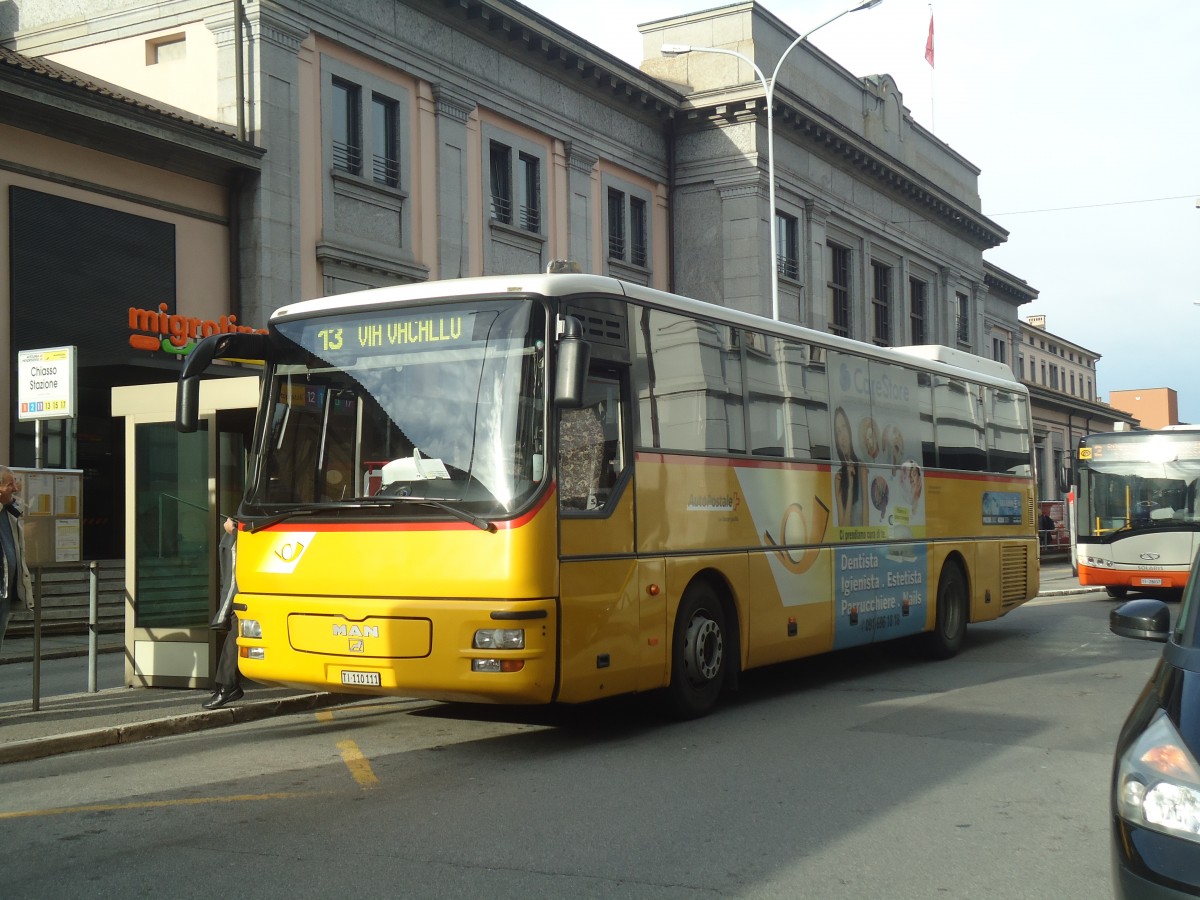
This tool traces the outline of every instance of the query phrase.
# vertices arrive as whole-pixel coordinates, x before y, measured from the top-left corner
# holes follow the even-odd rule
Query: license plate
[[[343,670],[341,673],[341,683],[345,685],[366,686],[381,686],[381,678],[379,672],[367,672]]]
[[[1143,585],[1152,586],[1161,586],[1164,581],[1160,578],[1141,578],[1139,582]]]

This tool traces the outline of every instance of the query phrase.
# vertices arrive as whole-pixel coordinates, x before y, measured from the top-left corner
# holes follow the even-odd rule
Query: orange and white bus
[[[1078,444],[1074,470],[1072,532],[1072,562],[1082,585],[1102,585],[1113,598],[1123,597],[1130,591],[1178,596],[1185,584],[1200,543],[1200,427],[1178,426],[1161,430],[1101,433],[1084,436]]]
[[[195,428],[198,378],[216,357],[266,361],[247,492],[241,505],[238,565],[241,671],[254,681],[298,687],[464,701],[574,703],[631,692],[661,691],[681,716],[703,714],[750,668],[886,639],[913,638],[941,658],[959,651],[968,623],[995,619],[1037,594],[1038,556],[1028,396],[1004,365],[942,347],[879,348],[600,276],[533,274],[403,285],[296,303],[274,313],[267,334],[217,335],[199,344],[181,373],[179,428]]]

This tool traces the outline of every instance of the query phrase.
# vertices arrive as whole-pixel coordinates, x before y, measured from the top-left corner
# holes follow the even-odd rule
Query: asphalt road
[[[996,623],[972,627],[965,652],[949,662],[927,662],[893,648],[867,648],[747,674],[740,693],[708,719],[685,723],[664,721],[653,706],[635,699],[573,709],[502,709],[387,700],[0,767],[0,827],[6,839],[5,892],[8,897],[244,896],[762,898],[1043,898],[1095,900],[1109,896],[1108,781],[1113,740],[1162,647],[1113,637],[1107,630],[1108,599],[1095,594],[1035,601]]]

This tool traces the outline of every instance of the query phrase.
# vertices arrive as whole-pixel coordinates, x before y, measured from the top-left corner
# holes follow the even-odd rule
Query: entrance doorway
[[[208,629],[220,583],[216,551],[224,515],[235,515],[243,493],[258,394],[257,377],[212,380],[201,385],[199,429],[190,435],[178,432],[174,427],[176,384],[119,387],[113,390],[113,415],[125,417],[126,464],[126,605],[125,628],[127,686],[208,688],[222,636]]]

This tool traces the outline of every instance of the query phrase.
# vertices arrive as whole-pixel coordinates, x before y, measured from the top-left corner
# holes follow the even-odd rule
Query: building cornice
[[[558,80],[571,80],[586,90],[603,95],[605,99],[652,117],[665,126],[676,114],[683,96],[662,82],[577,36],[553,21],[519,4],[496,0],[443,0],[440,4],[423,4],[423,11],[451,18],[458,29],[485,43],[503,47],[505,53],[512,53],[513,48],[522,51],[531,65],[552,71]]]
[[[983,265],[985,282],[991,294],[1001,295],[1019,305],[1032,302],[1038,298],[1039,294],[1038,290],[1030,286],[1027,282],[984,260]]]
[[[1034,383],[1022,380],[1029,390],[1031,402],[1035,408],[1040,407],[1053,410],[1061,414],[1077,415],[1089,421],[1108,423],[1103,430],[1110,430],[1113,422],[1126,422],[1132,426],[1139,424],[1140,420],[1128,413],[1098,401],[1089,401]]]
[[[810,104],[785,90],[775,92],[774,120],[778,138],[785,131],[800,147],[843,166],[852,168],[884,193],[927,216],[980,250],[992,248],[1007,240],[1008,232],[1000,226],[918,173],[832,120]],[[681,102],[680,117],[696,129],[743,120],[751,113],[766,127],[766,104],[760,85],[753,83],[720,90],[700,92],[690,95]]]

